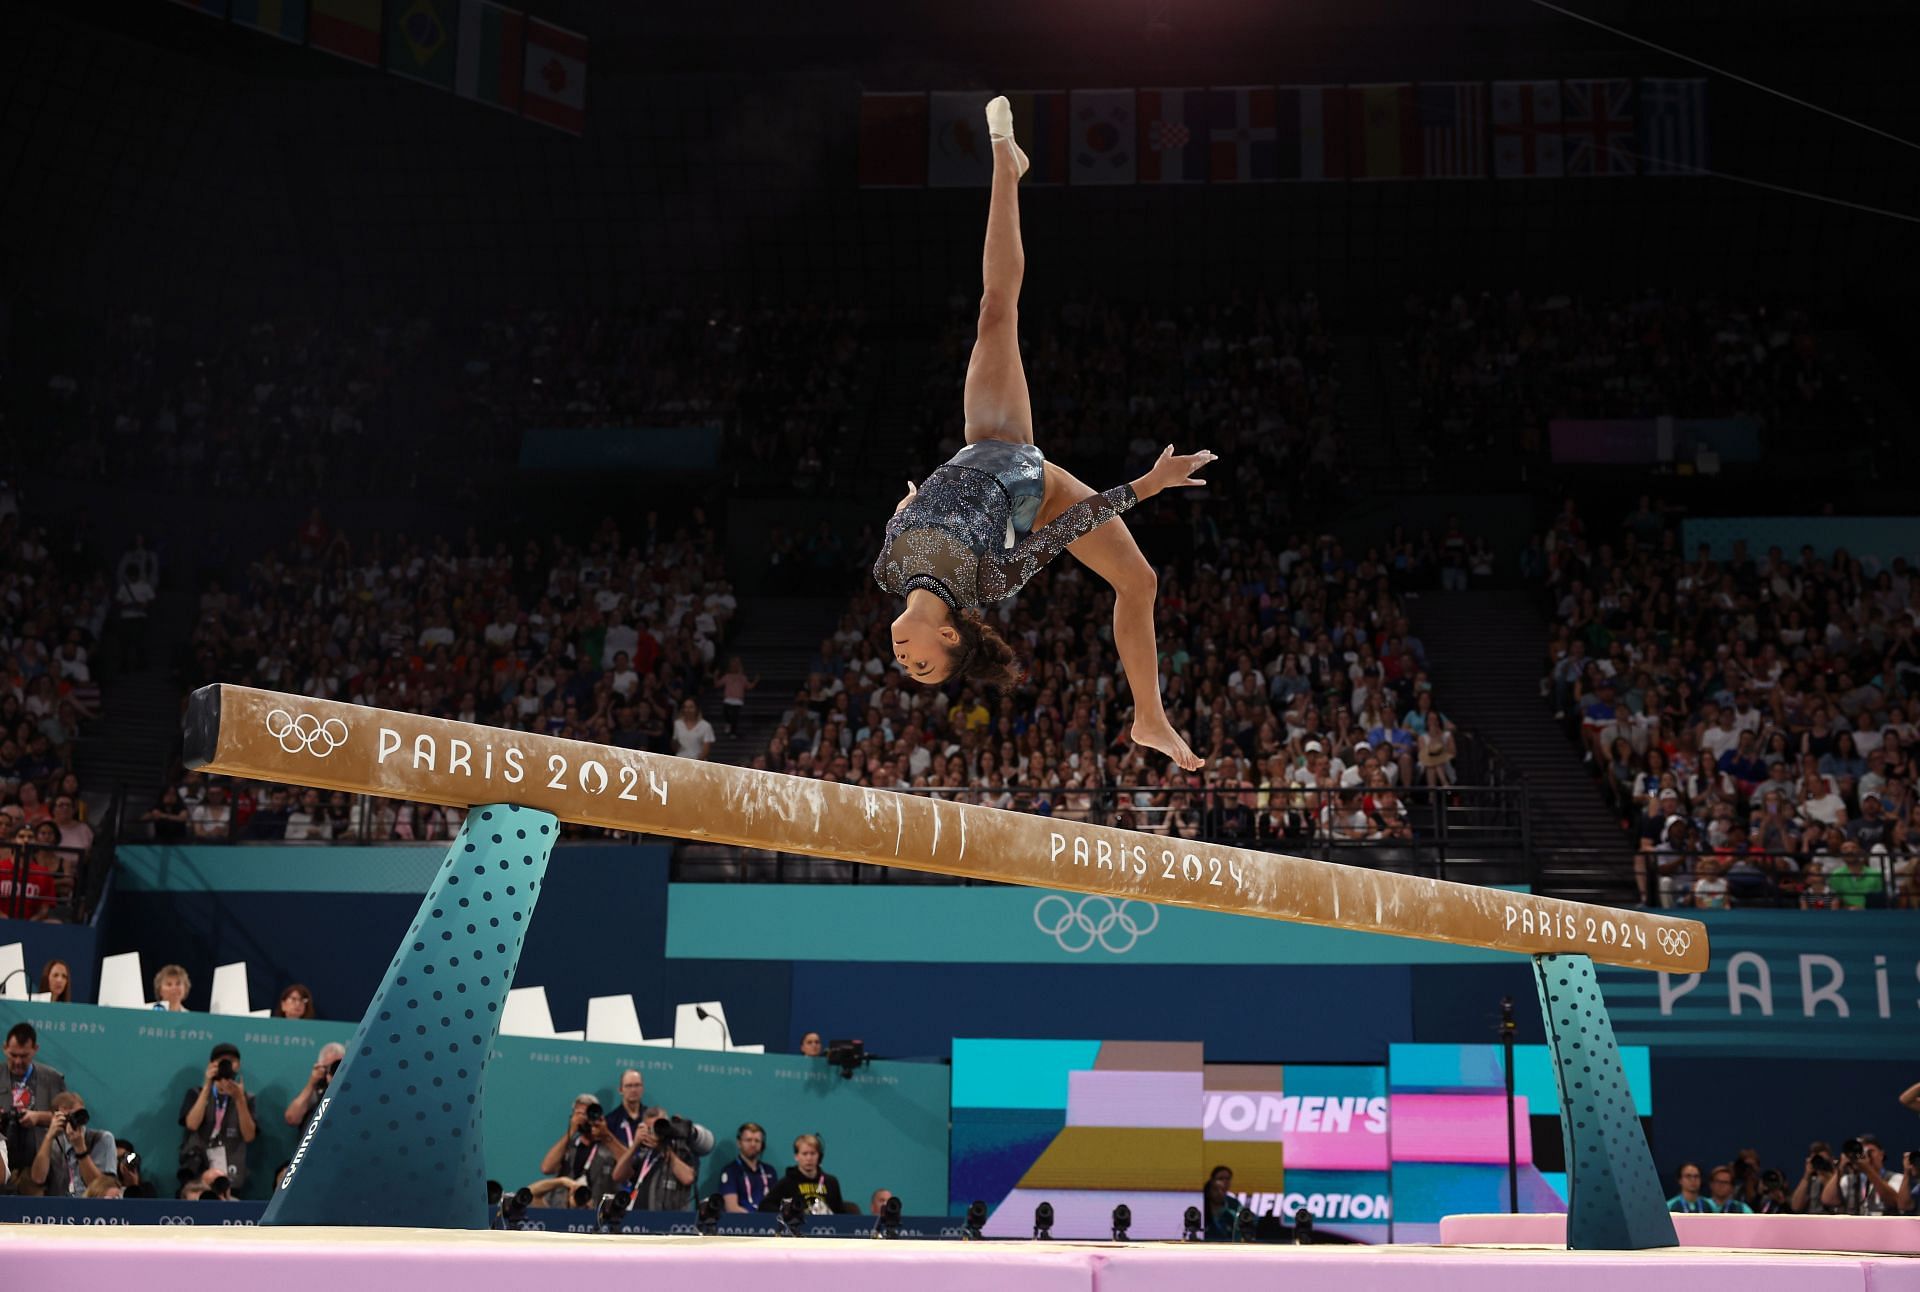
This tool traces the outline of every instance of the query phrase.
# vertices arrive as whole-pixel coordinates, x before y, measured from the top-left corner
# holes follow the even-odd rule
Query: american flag
[[[1584,177],[1634,175],[1635,144],[1631,80],[1623,78],[1564,81],[1563,124],[1566,175]]]
[[[1446,83],[1421,83],[1418,87],[1418,113],[1424,160],[1422,174],[1427,178],[1484,178],[1487,172],[1486,143],[1487,119],[1484,82],[1450,82]]]

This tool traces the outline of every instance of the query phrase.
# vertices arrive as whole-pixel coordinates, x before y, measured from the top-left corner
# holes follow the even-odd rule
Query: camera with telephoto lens
[[[0,1110],[0,1137],[12,1136],[21,1124],[22,1114],[13,1108],[9,1107]]]
[[[1761,1173],[1760,1180],[1762,1188],[1769,1191],[1787,1188],[1787,1183],[1783,1173],[1775,1168],[1767,1168]]]
[[[230,1178],[224,1174],[219,1176],[207,1186],[203,1197],[220,1200],[231,1200],[232,1182]]]
[[[71,1109],[66,1115],[66,1125],[71,1130],[85,1129],[90,1120],[90,1113],[85,1107]]]
[[[1822,1175],[1831,1173],[1835,1167],[1831,1158],[1822,1152],[1811,1155],[1810,1164],[1814,1172]]]
[[[1864,1154],[1864,1147],[1860,1138],[1850,1138],[1841,1145],[1840,1151],[1842,1160],[1857,1162]]]
[[[657,1118],[652,1128],[660,1149],[667,1150],[682,1146],[690,1147],[695,1135],[694,1123],[681,1116]]]
[[[234,1067],[231,1059],[227,1057],[222,1057],[217,1064],[215,1076],[217,1080],[231,1080],[234,1075]]]

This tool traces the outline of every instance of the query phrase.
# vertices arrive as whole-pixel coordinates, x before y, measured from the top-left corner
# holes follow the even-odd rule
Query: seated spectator
[[[113,1134],[90,1128],[84,1101],[76,1091],[66,1090],[53,1097],[51,1122],[29,1165],[24,1186],[40,1196],[63,1197],[86,1197],[91,1186],[103,1180],[116,1183],[117,1156]]]
[[[149,837],[156,842],[175,842],[185,839],[188,833],[189,813],[177,786],[168,785],[163,791],[157,804],[140,818],[149,825]]]
[[[240,1076],[241,1056],[237,1046],[222,1042],[212,1048],[202,1084],[185,1092],[178,1120],[184,1132],[179,1154],[184,1179],[197,1179],[211,1172],[214,1177],[225,1176],[234,1191],[244,1190],[248,1181],[248,1148],[258,1135],[254,1094],[246,1090]]]
[[[1732,1165],[1720,1165],[1714,1167],[1709,1178],[1709,1188],[1710,1200],[1718,1212],[1724,1214],[1753,1214],[1753,1208],[1735,1195],[1734,1171]]]
[[[1698,863],[1696,875],[1691,890],[1691,904],[1698,909],[1728,909],[1731,905],[1729,884],[1723,873],[1721,861],[1713,857],[1701,857]]]
[[[1670,1212],[1696,1214],[1711,1214],[1719,1212],[1719,1208],[1712,1198],[1702,1194],[1702,1172],[1697,1163],[1688,1162],[1682,1164],[1677,1174],[1679,1192],[1667,1201],[1667,1207]]]
[[[0,848],[0,918],[37,920],[46,918],[53,913],[57,900],[59,873],[55,866],[48,864],[48,855],[44,850],[32,848],[29,842]]]
[[[72,1003],[72,992],[71,971],[66,961],[57,958],[47,961],[41,972],[36,989],[40,993],[47,995],[51,1003]]]
[[[824,1055],[825,1051],[821,1036],[817,1031],[809,1031],[803,1035],[800,1045],[799,1054],[806,1057],[820,1057]]]
[[[62,793],[52,801],[52,821],[58,831],[58,847],[83,852],[90,848],[94,837],[92,828],[79,819],[76,814],[76,801],[71,795]]]
[[[285,839],[290,842],[321,843],[330,841],[333,836],[333,823],[318,790],[308,788],[303,790],[297,803],[288,814],[284,832]]]
[[[736,1134],[737,1157],[719,1174],[719,1189],[726,1212],[738,1214],[755,1212],[776,1181],[776,1171],[761,1159],[765,1144],[765,1130],[758,1123],[748,1122],[741,1125]]]
[[[1451,724],[1442,719],[1439,723],[1429,725],[1427,732],[1419,738],[1418,757],[1423,783],[1429,787],[1443,788],[1452,786],[1457,780],[1454,764],[1456,750]]]
[[[152,980],[155,999],[150,1008],[158,1011],[175,1012],[188,1012],[184,1002],[191,988],[190,978],[183,966],[169,963],[157,971]]]
[[[200,842],[224,843],[230,841],[233,822],[233,813],[225,784],[216,781],[207,785],[204,800],[191,808],[187,815],[192,838]]]
[[[1869,866],[1869,857],[1857,842],[1849,840],[1840,846],[1841,866],[1827,875],[1828,885],[1844,909],[1856,910],[1886,906],[1884,877],[1878,868]]]
[[[697,704],[691,697],[683,702],[673,725],[674,754],[679,757],[703,760],[708,758],[715,739],[715,733],[710,723],[701,715]]]
[[[823,1170],[824,1145],[820,1135],[808,1133],[796,1137],[793,1146],[795,1162],[760,1202],[761,1212],[778,1212],[782,1203],[789,1197],[798,1197],[807,1212],[816,1215],[845,1214],[849,1211],[837,1178]]]
[[[271,1017],[307,1020],[311,1021],[319,1018],[310,989],[303,983],[292,983],[282,990],[272,1012]]]

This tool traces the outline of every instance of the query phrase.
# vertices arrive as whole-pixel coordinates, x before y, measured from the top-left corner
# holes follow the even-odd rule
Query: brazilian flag
[[[451,91],[454,86],[458,46],[457,31],[459,16],[458,0],[387,0],[386,67],[392,73]]]

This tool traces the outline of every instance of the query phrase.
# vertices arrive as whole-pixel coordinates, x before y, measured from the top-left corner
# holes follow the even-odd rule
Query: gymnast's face
[[[958,632],[948,623],[936,623],[907,610],[891,624],[890,635],[896,660],[911,679],[928,686],[943,681],[951,670],[950,652],[960,641]]]

